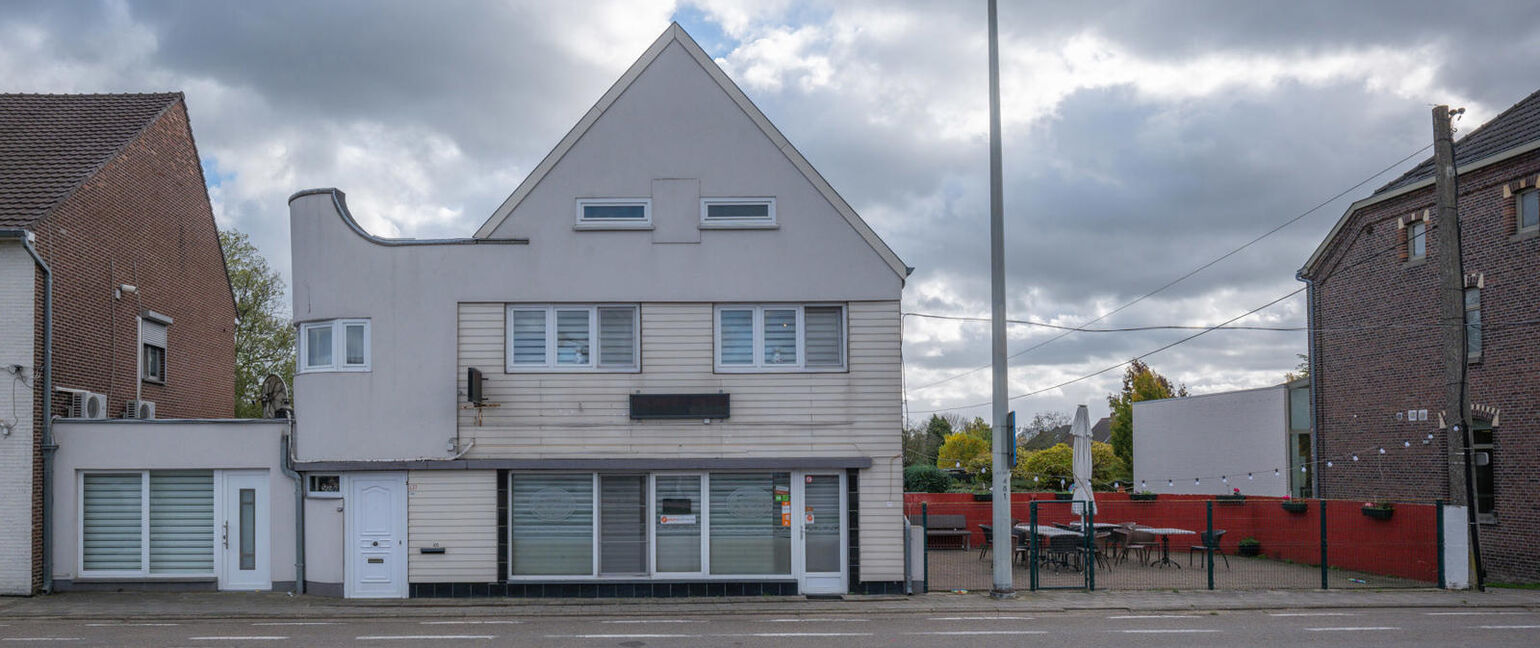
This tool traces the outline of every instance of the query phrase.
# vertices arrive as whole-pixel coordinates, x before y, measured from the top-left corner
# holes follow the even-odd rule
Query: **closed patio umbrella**
[[[1091,428],[1087,407],[1079,404],[1071,426],[1072,442],[1072,466],[1074,485],[1071,497],[1075,514],[1083,514],[1088,506],[1092,513],[1096,511],[1091,483],[1093,469]]]

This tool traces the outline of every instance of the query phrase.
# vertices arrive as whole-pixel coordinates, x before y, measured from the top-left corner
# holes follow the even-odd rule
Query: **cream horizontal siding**
[[[495,471],[411,471],[408,477],[408,556],[409,582],[488,582],[497,580],[497,487]],[[446,548],[444,554],[422,554],[419,548],[436,546]]]
[[[461,439],[477,442],[467,458],[609,458],[613,457],[704,458],[829,456],[872,458],[874,468],[861,472],[862,580],[900,580],[902,571],[900,435],[901,415],[900,305],[895,301],[849,302],[847,313],[847,372],[714,373],[714,315],[711,303],[646,303],[641,305],[641,371],[632,373],[550,372],[507,373],[504,352],[505,303],[459,303],[458,376],[463,394],[466,367],[483,371],[485,400],[499,406],[483,409],[480,427],[471,411],[462,409],[459,421]],[[731,417],[723,421],[629,421],[630,393],[717,393],[731,394]]]

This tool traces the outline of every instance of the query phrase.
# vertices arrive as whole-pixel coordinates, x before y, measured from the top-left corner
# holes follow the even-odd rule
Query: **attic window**
[[[577,227],[581,229],[642,229],[651,228],[650,199],[578,199],[577,204]]]
[[[773,198],[709,198],[702,200],[701,221],[701,228],[757,228],[774,227],[776,223],[775,212],[775,202]]]

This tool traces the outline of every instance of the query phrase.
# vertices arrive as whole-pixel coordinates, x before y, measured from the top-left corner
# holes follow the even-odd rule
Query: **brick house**
[[[0,94],[0,377],[11,389],[0,389],[0,549],[0,594],[27,594],[45,589],[44,511],[45,449],[53,417],[112,418],[207,418],[232,416],[234,405],[234,302],[182,93],[72,95]]]
[[[1311,287],[1311,371],[1317,387],[1314,413],[1318,494],[1329,498],[1411,500],[1459,499],[1461,444],[1439,424],[1444,391],[1440,339],[1437,323],[1439,283],[1436,245],[1434,169],[1431,159],[1351,206],[1298,274]],[[1469,346],[1468,378],[1476,458],[1476,505],[1488,578],[1497,581],[1540,581],[1540,558],[1531,547],[1540,519],[1540,401],[1534,390],[1540,383],[1540,341],[1532,324],[1540,307],[1540,99],[1538,91],[1456,141],[1455,148]]]

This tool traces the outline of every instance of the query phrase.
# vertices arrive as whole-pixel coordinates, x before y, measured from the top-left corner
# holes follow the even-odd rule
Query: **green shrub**
[[[945,493],[951,485],[952,479],[947,473],[935,466],[922,464],[906,467],[904,471],[904,487],[906,492]]]

